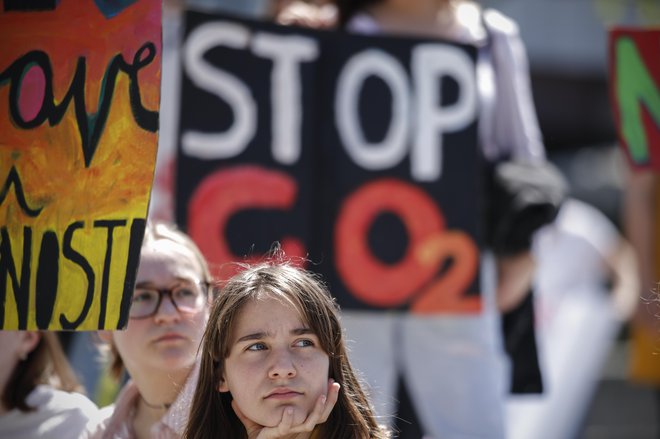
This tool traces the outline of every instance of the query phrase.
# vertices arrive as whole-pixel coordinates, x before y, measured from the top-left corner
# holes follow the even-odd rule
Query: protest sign
[[[123,1],[4,1],[0,4],[0,329],[92,330],[121,328],[126,326],[145,224],[156,155],[160,88],[161,4],[159,0]]]
[[[478,110],[475,71],[476,48],[468,45],[419,39],[359,36],[281,26],[189,11],[181,52],[182,80],[176,187],[176,221],[191,234],[222,279],[233,273],[230,263],[251,256],[258,259],[277,240],[289,256],[306,256],[313,262],[308,268],[323,274],[344,309],[399,309],[419,313],[475,314],[480,311],[479,278],[479,250],[481,246],[482,172],[477,139]]]
[[[620,142],[632,167],[636,169],[645,169],[660,170],[660,58],[657,53],[660,42],[660,29],[624,28],[613,28],[609,33],[609,48],[610,94],[615,122]]]

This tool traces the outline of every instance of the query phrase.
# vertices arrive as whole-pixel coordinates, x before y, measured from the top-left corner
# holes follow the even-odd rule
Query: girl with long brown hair
[[[385,438],[389,435],[378,424],[356,374],[349,363],[340,325],[337,305],[322,282],[314,275],[287,262],[280,256],[254,266],[247,266],[227,282],[213,303],[208,325],[203,338],[199,379],[193,400],[188,424],[184,437],[191,439],[217,437],[240,438],[267,438],[276,437],[352,439],[361,438]]]

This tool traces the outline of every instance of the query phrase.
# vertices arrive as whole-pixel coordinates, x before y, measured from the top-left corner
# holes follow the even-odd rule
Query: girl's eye
[[[247,350],[252,351],[258,351],[267,349],[264,343],[255,343],[247,347]]]
[[[193,297],[197,295],[195,291],[194,292],[191,288],[185,287],[184,287],[177,290],[176,291],[175,295],[179,298],[186,298]]]
[[[295,342],[294,346],[299,347],[304,347],[313,346],[315,345],[313,341],[308,339],[302,339]]]
[[[132,299],[134,303],[148,303],[157,300],[158,293],[155,293],[151,291],[146,290],[144,291],[136,291],[134,294],[133,299]]]

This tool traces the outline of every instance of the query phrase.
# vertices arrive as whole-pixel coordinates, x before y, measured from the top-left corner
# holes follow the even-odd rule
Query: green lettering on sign
[[[648,163],[650,154],[648,142],[641,115],[641,104],[645,105],[657,126],[660,126],[660,92],[645,64],[632,38],[622,37],[616,43],[616,91],[620,109],[621,127],[622,135],[628,147],[632,160],[636,163]]]

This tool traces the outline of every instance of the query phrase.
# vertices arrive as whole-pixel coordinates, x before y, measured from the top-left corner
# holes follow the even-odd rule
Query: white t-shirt
[[[84,430],[89,420],[97,416],[98,408],[93,402],[83,395],[78,393],[70,393],[58,390],[46,385],[39,385],[27,397],[26,402],[30,407],[34,407],[35,411],[25,412],[14,409],[0,416],[0,438],[23,439],[47,438],[58,439],[78,438]]]

